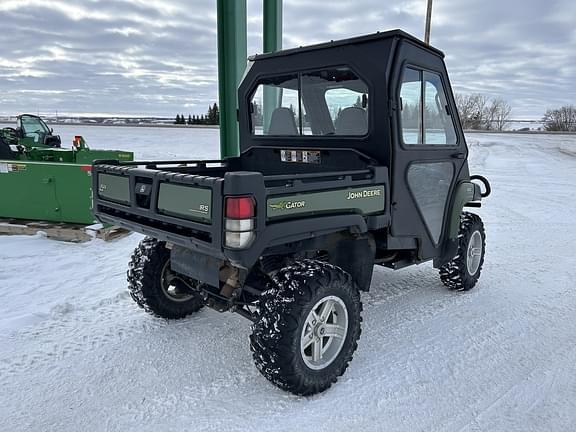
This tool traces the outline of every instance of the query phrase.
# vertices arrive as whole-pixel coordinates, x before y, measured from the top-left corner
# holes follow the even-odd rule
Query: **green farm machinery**
[[[7,127],[0,129],[0,219],[12,220],[40,221],[89,225],[95,222],[91,209],[91,165],[94,160],[110,160],[129,161],[133,160],[133,152],[110,150],[95,150],[88,148],[82,136],[75,136],[71,148],[62,148],[61,140],[40,117],[28,114],[18,115],[15,128]]]

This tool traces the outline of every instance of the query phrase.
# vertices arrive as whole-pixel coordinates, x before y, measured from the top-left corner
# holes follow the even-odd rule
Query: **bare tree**
[[[504,130],[508,123],[511,112],[511,107],[504,99],[500,98],[489,99],[485,95],[477,94],[456,94],[456,103],[463,129],[486,130],[496,130],[500,131]]]
[[[572,105],[564,106],[560,108],[546,111],[542,120],[547,131],[561,131],[576,132],[576,107]]]
[[[493,98],[490,103],[487,109],[486,124],[488,130],[504,131],[509,122],[511,111],[511,107],[504,99],[500,98]]]
[[[488,100],[485,96],[478,94],[456,94],[456,102],[463,129],[485,129],[486,123],[486,108]]]
[[[474,104],[471,95],[466,95],[458,93],[455,96],[455,100],[459,115],[462,126],[465,130],[468,129],[472,129],[472,119],[474,112]]]

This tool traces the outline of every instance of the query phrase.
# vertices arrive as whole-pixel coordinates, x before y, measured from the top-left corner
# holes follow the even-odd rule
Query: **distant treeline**
[[[572,105],[566,105],[556,109],[550,109],[546,111],[543,118],[544,128],[548,131],[576,132],[576,106]]]
[[[510,117],[512,109],[508,102],[501,98],[494,98],[490,99],[483,95],[479,94],[456,94],[456,103],[458,110],[461,123],[464,129],[481,130],[494,130],[499,131],[506,130],[511,121]],[[542,118],[544,130],[549,131],[555,131],[576,132],[576,107],[572,105],[566,105],[559,108],[547,110]]]
[[[506,130],[511,121],[511,105],[502,98],[489,98],[480,94],[456,94],[456,103],[463,129],[490,130],[502,131]],[[559,108],[547,110],[542,119],[546,131],[569,131],[576,132],[576,107],[572,105],[567,105]],[[215,103],[209,106],[206,114],[198,115],[190,115],[186,118],[183,114],[176,115],[174,124],[203,125],[219,125],[220,114],[218,104]],[[257,106],[254,116],[256,124],[261,124],[261,107]],[[428,115],[428,120],[435,116]],[[361,103],[360,99],[355,106]],[[410,117],[409,112],[405,116]]]
[[[184,125],[184,124],[193,125],[219,125],[220,114],[218,105],[215,102],[213,105],[209,106],[206,114],[198,115],[191,115],[189,114],[187,119],[183,114],[177,114],[174,123]]]

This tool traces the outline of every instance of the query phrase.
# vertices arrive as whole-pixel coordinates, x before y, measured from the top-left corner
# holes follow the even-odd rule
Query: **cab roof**
[[[292,55],[304,52],[312,51],[346,45],[359,44],[376,40],[390,39],[392,38],[408,40],[422,48],[444,58],[444,52],[427,44],[421,40],[399,29],[389,30],[390,31],[378,32],[367,35],[350,38],[311,45],[288,49],[270,53],[257,54],[249,57],[249,61],[257,61],[263,59],[280,57]]]

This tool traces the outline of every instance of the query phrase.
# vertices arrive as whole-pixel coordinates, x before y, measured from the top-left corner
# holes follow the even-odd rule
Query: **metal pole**
[[[220,146],[222,158],[239,155],[239,146],[237,112],[238,107],[237,92],[238,86],[246,67],[247,47],[247,15],[246,0],[217,0],[218,66],[220,121]]]
[[[427,0],[427,11],[426,15],[425,36],[425,43],[428,44],[430,43],[431,21],[432,15],[432,6],[433,0]]]
[[[282,0],[263,0],[263,29],[264,33],[263,40],[263,46],[264,52],[272,52],[280,50],[282,46]]]
[[[282,49],[282,0],[263,0],[263,50],[265,53],[270,52],[274,52]],[[272,112],[280,103],[280,92],[276,89],[265,86],[263,97],[263,111],[264,131],[267,131],[269,126]]]

